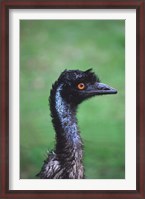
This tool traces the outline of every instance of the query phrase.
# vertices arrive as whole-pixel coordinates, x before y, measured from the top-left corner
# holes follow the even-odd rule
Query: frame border
[[[1,46],[1,74],[0,78],[1,82],[1,90],[0,88],[1,96],[0,102],[1,106],[1,116],[0,120],[1,124],[1,129],[0,140],[1,144],[0,163],[0,197],[4,199],[6,198],[10,199],[15,198],[59,198],[65,198],[69,199],[74,198],[99,198],[114,199],[118,198],[123,199],[129,198],[134,199],[145,199],[145,128],[144,124],[145,104],[145,57],[144,59],[145,51],[145,0],[90,0],[73,0],[75,1],[67,0],[60,1],[56,0],[46,0],[42,1],[38,0],[23,0],[19,1],[15,0],[3,0],[0,2],[1,24],[0,28]],[[136,171],[137,178],[136,182],[137,186],[137,190],[132,191],[130,190],[120,190],[116,191],[111,190],[97,191],[99,190],[91,191],[78,191],[74,190],[68,191],[38,191],[34,190],[30,191],[26,190],[9,190],[9,9],[136,9],[136,24],[137,22],[136,31],[136,65],[137,75],[136,73],[137,85],[136,91],[137,93],[136,98],[137,124],[136,131],[137,139],[136,143],[137,147],[137,173]]]

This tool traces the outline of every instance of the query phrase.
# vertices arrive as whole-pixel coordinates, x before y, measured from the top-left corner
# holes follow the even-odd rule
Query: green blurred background
[[[48,98],[52,84],[64,69],[76,69],[85,70],[92,67],[94,72],[99,75],[101,81],[117,89],[118,95],[112,95],[96,97],[88,100],[80,105],[77,116],[82,138],[84,142],[84,161],[86,178],[91,179],[120,179],[125,178],[125,92],[125,21],[121,20],[32,20],[21,20],[20,25],[20,162],[20,178],[36,178],[35,175],[39,172],[48,151],[53,148],[55,141],[55,136],[51,121],[50,113],[48,103]]]

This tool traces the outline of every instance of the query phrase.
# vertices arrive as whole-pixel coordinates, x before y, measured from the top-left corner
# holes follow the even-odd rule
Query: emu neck
[[[51,102],[50,107],[53,103],[53,109],[51,109],[52,119],[53,117],[52,121],[56,132],[56,153],[62,154],[66,156],[68,156],[73,153],[75,154],[77,150],[79,153],[81,157],[79,158],[82,158],[82,153],[79,152],[82,151],[82,144],[78,128],[77,124],[76,113],[76,108],[78,107],[75,107],[69,104],[65,101],[61,95],[62,84],[60,86],[56,88],[54,96]]]

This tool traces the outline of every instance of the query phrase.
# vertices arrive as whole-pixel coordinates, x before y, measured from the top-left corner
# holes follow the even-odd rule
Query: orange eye
[[[85,84],[83,83],[79,83],[77,86],[79,90],[83,90],[85,88]]]

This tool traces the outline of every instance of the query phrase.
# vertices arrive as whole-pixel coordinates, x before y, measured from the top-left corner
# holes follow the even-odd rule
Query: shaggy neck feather
[[[77,124],[76,113],[76,107],[73,107],[64,100],[61,95],[62,85],[60,85],[60,86],[56,88],[54,97],[52,101],[52,104],[54,104],[54,107],[51,112],[52,112],[52,116],[53,120],[52,120],[54,127],[56,131],[56,152],[60,153],[64,153],[66,155],[75,154],[75,156],[78,150],[80,155],[82,158],[82,142],[80,136],[80,135]]]

